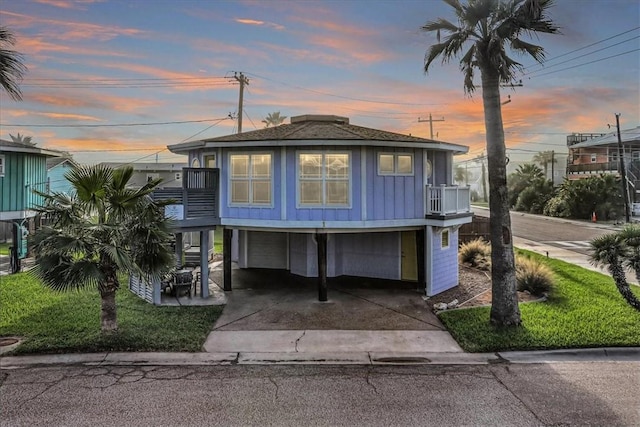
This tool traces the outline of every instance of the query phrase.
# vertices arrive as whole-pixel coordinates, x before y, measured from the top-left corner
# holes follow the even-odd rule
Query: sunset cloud
[[[271,28],[278,30],[283,30],[286,28],[282,25],[270,22],[266,22],[261,20],[247,19],[240,18],[236,18],[235,21],[236,22],[241,24],[257,26],[263,26]]]

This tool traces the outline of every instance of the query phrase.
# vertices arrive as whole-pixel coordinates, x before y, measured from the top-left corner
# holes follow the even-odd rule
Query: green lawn
[[[466,351],[475,352],[491,352],[496,351],[619,346],[640,346],[640,313],[627,304],[617,290],[612,279],[608,276],[561,261],[542,257],[532,253],[526,252],[529,256],[535,256],[545,261],[555,272],[557,279],[556,289],[547,302],[520,304],[523,326],[517,329],[505,331],[492,327],[489,323],[489,308],[487,307],[442,312],[439,317],[453,336]],[[635,293],[640,296],[640,288],[633,286]]]
[[[224,229],[220,228],[214,231],[214,253],[217,254],[221,254],[223,251],[223,230]]]
[[[0,255],[4,255],[8,256],[9,254],[9,248],[11,245],[10,243],[6,242],[4,243],[0,243]]]
[[[57,293],[43,287],[38,280],[26,273],[0,277],[0,336],[21,336],[26,338],[25,342],[15,350],[13,354],[42,353],[63,353],[117,351],[201,351],[202,346],[213,324],[222,311],[222,307],[213,306],[169,307],[157,307],[143,301],[134,295],[124,285],[117,295],[119,331],[111,335],[101,335],[100,330],[100,299],[97,290],[86,290],[77,292]]]

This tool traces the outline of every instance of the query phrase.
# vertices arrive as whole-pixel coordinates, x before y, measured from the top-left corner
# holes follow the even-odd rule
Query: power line
[[[258,78],[276,83],[286,86],[310,92],[326,96],[336,97],[337,98],[357,101],[377,104],[394,105],[422,106],[441,105],[447,105],[449,104],[433,103],[406,103],[400,102],[382,101],[351,97],[342,95],[335,94],[307,88],[279,81],[255,74],[253,73],[245,72],[245,74]]]
[[[526,76],[550,69],[551,68],[565,64],[586,56],[588,56],[619,45],[627,42],[633,40],[640,38],[640,35],[633,37],[617,43],[588,53],[583,54],[573,58],[536,70],[523,74],[523,76]]]
[[[601,43],[612,39],[639,29],[640,29],[640,26],[631,29],[609,37],[601,40],[579,48],[551,58],[545,60],[545,63],[547,63],[566,56],[579,51],[583,50]],[[531,65],[523,68],[526,69],[533,67],[543,67],[545,64],[535,63]]]
[[[166,125],[177,124],[198,123],[214,121],[221,121],[227,119],[226,116],[225,118],[205,119],[198,120],[180,121],[156,122],[136,123],[114,124],[85,124],[67,125],[45,124],[0,124],[0,126],[11,127],[39,127],[62,128],[86,128],[109,127],[122,127],[145,126]]]
[[[538,74],[528,78],[530,79],[543,76],[559,72],[568,70],[587,65],[599,62],[617,57],[638,51],[640,51],[640,47],[632,50],[621,53],[603,58],[576,65],[558,70],[547,72],[542,74]]]
[[[226,80],[228,76],[200,76],[196,77],[184,77],[162,78],[102,78],[94,79],[64,78],[25,78],[24,82],[33,81],[52,81],[56,82],[61,81],[68,81],[72,82],[76,81],[97,82],[111,82],[134,81],[162,81],[185,80],[200,80],[215,79]]]

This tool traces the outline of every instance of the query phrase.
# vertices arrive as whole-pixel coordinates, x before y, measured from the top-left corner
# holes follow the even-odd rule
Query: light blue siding
[[[454,231],[453,229],[449,229],[449,246],[446,250],[441,248],[441,234],[433,232],[432,259],[432,274],[431,272],[432,285],[430,294],[434,295],[456,286],[458,282],[458,231]]]
[[[372,149],[367,151],[367,188],[367,218],[371,220],[388,220],[424,218],[424,191],[423,150],[419,149],[384,149]],[[410,176],[391,176],[378,174],[378,156],[380,152],[389,153],[408,153],[413,154],[414,164],[414,173]]]
[[[48,170],[47,177],[48,177],[49,191],[51,193],[63,193],[70,194],[72,190],[72,185],[66,180],[65,175],[69,170],[73,168],[72,164],[68,162],[63,163],[59,164]]]
[[[349,151],[351,155],[350,174],[350,183],[351,181],[350,194],[351,206],[347,208],[324,207],[312,208],[298,208],[297,179],[297,154],[299,150],[294,147],[287,147],[286,158],[287,165],[286,182],[287,214],[287,219],[291,221],[357,221],[361,220],[361,172],[360,147],[349,148],[341,147],[324,146],[322,147],[305,147],[303,151],[308,152],[318,151],[331,152],[331,151],[340,152]]]
[[[220,165],[220,186],[221,218],[234,218],[258,220],[279,220],[281,216],[281,174],[281,160],[279,149],[270,149],[266,148],[258,149],[252,149],[248,148],[241,151],[237,150],[222,150],[221,159],[217,159]],[[271,206],[230,206],[229,181],[230,174],[229,153],[251,153],[249,152],[271,153],[272,171],[272,201]]]

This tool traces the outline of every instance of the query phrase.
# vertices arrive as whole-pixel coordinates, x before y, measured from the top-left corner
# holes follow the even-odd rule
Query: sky
[[[166,145],[237,133],[239,86],[234,74],[243,73],[249,80],[244,92],[242,131],[264,128],[263,119],[272,111],[288,117],[306,114],[332,114],[349,117],[351,124],[430,138],[429,115],[433,118],[434,139],[470,146],[467,159],[482,155],[486,143],[479,72],[473,96],[465,94],[458,60],[433,64],[425,75],[423,58],[429,46],[437,41],[434,34],[421,31],[423,24],[441,17],[456,22],[451,6],[437,0],[249,1],[139,0],[133,1],[89,0],[0,0],[0,25],[10,28],[17,40],[14,49],[22,53],[28,70],[21,84],[24,99],[18,103],[0,90],[0,138],[8,140],[16,134],[31,136],[40,147],[69,151],[77,162],[186,162],[186,157],[168,152]],[[557,0],[549,13],[562,34],[523,37],[527,41],[544,46],[547,59],[543,67],[530,58],[515,56],[525,68],[517,75],[523,86],[501,88],[502,108],[508,157],[518,161],[529,159],[538,151],[566,152],[566,135],[573,133],[609,132],[618,112],[623,130],[640,126],[640,3],[636,0]]]

